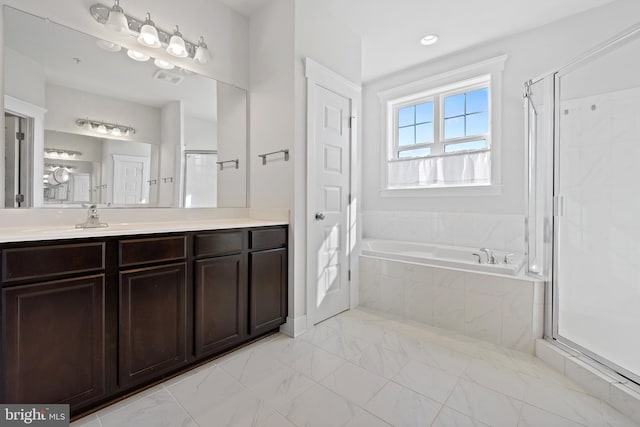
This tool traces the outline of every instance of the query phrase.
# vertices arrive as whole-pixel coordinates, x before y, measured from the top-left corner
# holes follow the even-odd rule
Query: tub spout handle
[[[504,256],[504,264],[512,264],[512,258],[514,255],[513,253],[509,253]]]
[[[474,253],[472,254],[478,257],[478,264],[482,264],[483,263],[482,260],[482,256],[478,253]]]

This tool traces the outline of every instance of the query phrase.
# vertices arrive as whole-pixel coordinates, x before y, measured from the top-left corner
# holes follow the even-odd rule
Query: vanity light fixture
[[[199,40],[198,45],[195,52],[194,59],[203,64],[208,63],[211,59],[211,54],[204,40],[202,35]]]
[[[176,28],[172,36],[171,36],[169,44],[167,48],[167,52],[171,55],[177,57],[183,58],[188,56],[184,39],[183,39],[178,26]]]
[[[141,45],[152,48],[157,48],[161,47],[158,32],[153,21],[151,21],[150,17],[150,13],[147,12],[145,22],[140,29],[140,33],[137,40]]]
[[[115,0],[114,5],[109,9],[106,20],[105,25],[107,28],[115,32],[121,33],[129,31],[128,20],[123,10],[119,4],[119,0]]]
[[[150,13],[147,13],[145,19],[141,20],[125,14],[118,0],[115,0],[115,4],[111,7],[98,3],[90,7],[90,12],[94,19],[113,31],[121,33],[128,33],[135,37],[139,43],[149,48],[166,48],[167,52],[174,57],[183,58],[189,57],[202,64],[208,63],[212,56],[202,36],[197,43],[184,39],[177,26],[173,32],[166,31],[157,27],[150,17]]]
[[[131,136],[135,134],[135,129],[130,126],[125,126],[117,124],[107,122],[92,120],[87,118],[85,119],[78,119],[75,121],[76,125],[84,129],[103,134],[109,134],[113,136],[119,137],[126,136],[126,137]]]
[[[45,148],[44,151],[46,156],[50,158],[74,158],[83,154],[78,151],[64,149],[56,148]]]

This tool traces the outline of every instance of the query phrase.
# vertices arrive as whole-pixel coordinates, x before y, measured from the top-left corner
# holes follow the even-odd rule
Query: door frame
[[[349,172],[349,186],[350,202],[348,207],[347,226],[347,261],[351,273],[348,281],[349,291],[349,308],[351,309],[358,305],[358,267],[357,256],[350,255],[358,250],[360,228],[357,223],[359,202],[358,145],[358,129],[359,123],[357,119],[361,108],[361,86],[354,83],[310,58],[305,56],[304,60],[307,95],[307,109],[306,114],[307,142],[306,147],[307,155],[306,168],[307,172],[306,199],[306,233],[305,237],[306,245],[306,315],[307,329],[313,327],[317,310],[315,308],[315,299],[312,291],[315,279],[313,272],[318,270],[309,267],[317,263],[317,258],[310,249],[310,237],[316,222],[313,216],[316,197],[318,190],[316,183],[317,163],[315,152],[312,148],[316,133],[315,118],[317,113],[316,106],[317,95],[315,87],[321,87],[349,99],[351,123],[350,129]]]
[[[25,129],[25,141],[28,146],[29,168],[28,172],[32,181],[28,184],[30,192],[27,196],[26,201],[26,207],[42,207],[44,203],[44,186],[42,178],[44,171],[44,117],[47,109],[41,107],[28,102],[5,94],[3,98],[4,107],[4,111],[27,119],[27,129]],[[4,152],[4,143],[2,143],[2,153]],[[2,137],[4,140],[4,133]]]

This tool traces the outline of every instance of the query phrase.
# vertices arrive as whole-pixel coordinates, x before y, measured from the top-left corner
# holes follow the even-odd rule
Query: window
[[[435,188],[453,188],[451,195],[496,194],[500,186],[500,127],[494,126],[500,123],[502,90],[501,77],[507,56],[502,56],[479,63],[438,75],[379,93],[385,113],[385,130],[382,186],[382,195],[431,195],[423,192],[411,192]],[[440,189],[437,194],[450,194]],[[483,191],[477,187],[487,187]]]
[[[394,124],[394,148],[391,160],[397,160],[457,153],[464,153],[490,149],[490,111],[489,107],[490,91],[490,76],[485,76],[482,82],[469,85],[462,84],[453,90],[437,88],[427,96],[419,95],[415,99],[404,100],[393,106]]]

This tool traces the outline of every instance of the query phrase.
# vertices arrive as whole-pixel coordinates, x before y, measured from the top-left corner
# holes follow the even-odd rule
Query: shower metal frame
[[[559,334],[558,273],[558,258],[559,228],[558,219],[561,213],[562,203],[559,191],[559,182],[560,160],[559,152],[560,140],[560,108],[560,79],[573,71],[602,56],[618,48],[640,36],[640,22],[580,56],[566,65],[552,72],[541,75],[525,83],[525,130],[528,146],[527,155],[530,156],[532,150],[532,142],[529,137],[529,105],[530,101],[526,88],[547,79],[551,81],[550,89],[553,102],[552,109],[547,120],[552,120],[553,138],[553,173],[552,186],[553,212],[552,231],[553,239],[551,249],[551,278],[545,282],[544,338],[573,355],[583,355],[592,360],[592,364],[599,365],[610,374],[616,374],[635,383],[640,385],[640,376],[624,368]],[[531,181],[532,172],[528,158],[528,165],[527,188]],[[528,224],[525,233],[527,247],[530,238]],[[527,204],[527,223],[530,219]],[[538,144],[537,139],[533,144]]]

